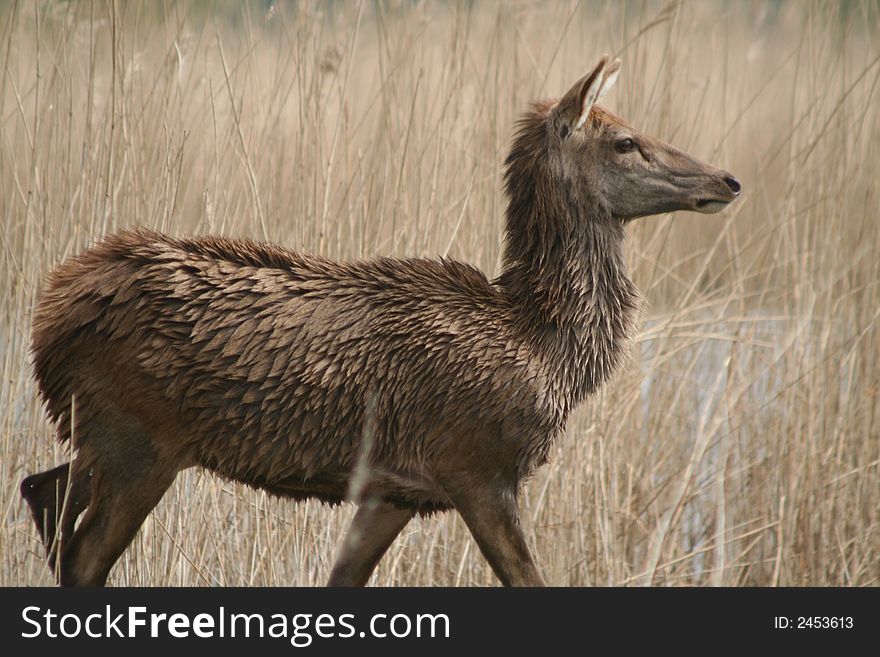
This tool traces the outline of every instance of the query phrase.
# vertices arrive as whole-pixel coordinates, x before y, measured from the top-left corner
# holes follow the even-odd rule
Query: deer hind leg
[[[328,582],[328,586],[364,586],[382,557],[400,532],[413,517],[413,511],[399,508],[387,503],[372,499],[361,504],[346,535]]]
[[[101,586],[105,584],[109,571],[133,539],[141,525],[172,483],[177,473],[176,463],[170,463],[158,456],[153,439],[137,420],[114,413],[109,413],[91,423],[80,443],[77,457],[73,465],[73,472],[89,472],[90,500],[84,516],[72,535],[61,548],[57,573],[61,586]]]
[[[46,550],[50,568],[54,571],[56,556],[60,547],[70,538],[73,533],[76,520],[90,502],[90,478],[88,472],[80,470],[71,474],[71,463],[66,463],[48,471],[32,475],[24,479],[21,485],[21,494],[27,503]]]
[[[447,492],[495,574],[505,586],[545,586],[544,581],[529,550],[520,522],[515,487],[501,484],[486,484],[475,481],[458,481],[445,484]]]

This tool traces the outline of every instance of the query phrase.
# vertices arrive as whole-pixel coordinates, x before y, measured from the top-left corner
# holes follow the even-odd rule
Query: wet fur
[[[551,147],[554,129],[548,104],[536,106],[521,122],[506,166],[507,215],[503,273],[494,282],[469,265],[449,260],[379,258],[341,263],[263,243],[212,236],[176,238],[143,229],[112,235],[52,272],[34,316],[32,350],[40,393],[62,441],[71,440],[77,455],[69,472],[76,496],[56,535],[59,495],[67,466],[25,479],[22,488],[52,559],[61,553],[60,578],[64,584],[99,584],[179,471],[195,465],[277,495],[339,504],[350,496],[352,474],[359,462],[369,464],[357,495],[365,500],[330,582],[362,585],[398,531],[413,514],[457,508],[498,575],[507,584],[542,582],[521,539],[495,545],[494,534],[520,535],[515,505],[520,482],[544,463],[571,410],[608,378],[620,361],[639,301],[622,260],[623,227],[583,190],[567,183],[567,173]],[[85,509],[86,514],[75,533],[74,520]]]

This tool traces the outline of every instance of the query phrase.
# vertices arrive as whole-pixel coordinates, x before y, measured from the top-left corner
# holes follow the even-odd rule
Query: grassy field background
[[[744,184],[744,198],[719,216],[680,213],[641,220],[628,228],[631,271],[647,302],[628,366],[578,412],[548,465],[526,486],[523,501],[527,534],[550,584],[564,585],[878,585],[880,574],[880,7],[877,2],[369,2],[301,3],[5,2],[0,9],[0,585],[50,585],[38,537],[17,492],[22,477],[66,460],[35,396],[28,351],[32,310],[46,272],[108,231],[141,224],[178,234],[216,232],[257,237],[343,259],[382,254],[449,255],[498,273],[503,210],[502,165],[517,116],[532,99],[560,95],[606,51],[623,59],[620,83],[603,102],[634,125],[736,175]],[[114,585],[318,585],[325,580],[352,509],[290,503],[193,471],[181,475],[110,576]],[[370,582],[376,585],[494,585],[496,581],[459,518],[448,515],[413,522],[396,541]]]

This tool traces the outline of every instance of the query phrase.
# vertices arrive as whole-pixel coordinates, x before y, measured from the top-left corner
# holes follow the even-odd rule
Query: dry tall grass
[[[517,115],[533,98],[561,93],[605,51],[622,56],[625,68],[606,105],[644,129],[740,177],[745,199],[720,216],[680,214],[644,220],[630,228],[630,263],[648,304],[629,368],[578,414],[547,465],[523,495],[529,535],[550,582],[559,585],[876,585],[880,576],[880,155],[880,11],[876,2],[602,3],[598,2],[254,4],[243,10],[237,3],[20,2],[0,7],[0,370],[0,585],[50,584],[41,549],[17,489],[22,476],[64,460],[36,399],[27,352],[31,315],[44,273],[106,232],[139,223],[175,233],[210,232],[255,236],[344,259],[379,254],[451,255],[497,273],[503,208],[502,163]],[[351,511],[289,503],[190,471],[169,492],[110,577],[115,585],[322,584]],[[392,547],[371,582],[383,585],[494,585],[494,578],[460,520],[450,515],[413,523]]]

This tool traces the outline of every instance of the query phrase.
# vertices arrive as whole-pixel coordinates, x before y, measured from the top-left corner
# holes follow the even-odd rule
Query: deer
[[[35,378],[58,440],[71,445],[72,461],[24,479],[21,487],[57,582],[63,586],[100,586],[179,472],[195,467],[286,499],[358,504],[327,581],[330,586],[365,586],[383,555],[412,518],[456,510],[497,578],[505,586],[542,586],[545,582],[522,529],[518,500],[523,483],[546,461],[573,410],[608,380],[626,354],[641,302],[624,260],[624,227],[636,218],[682,210],[716,214],[742,194],[738,179],[637,130],[597,103],[616,82],[621,62],[606,55],[559,100],[535,102],[519,121],[503,174],[507,199],[501,272],[492,280],[476,268],[450,258],[376,258],[342,262],[266,243],[218,236],[174,237],[141,227],[109,235],[51,272],[34,312],[31,347]]]

